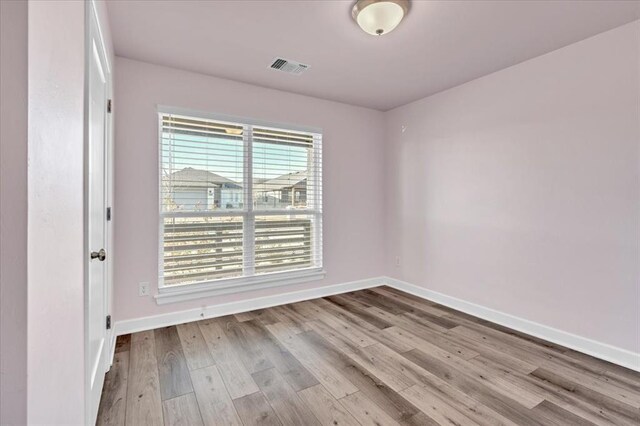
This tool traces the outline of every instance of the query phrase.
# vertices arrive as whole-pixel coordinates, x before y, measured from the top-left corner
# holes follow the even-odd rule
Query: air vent
[[[295,61],[288,60],[281,58],[275,58],[270,67],[270,68],[292,74],[299,75],[309,68],[309,66]]]

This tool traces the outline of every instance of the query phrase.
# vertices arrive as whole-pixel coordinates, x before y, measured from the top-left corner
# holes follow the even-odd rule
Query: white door
[[[87,230],[89,254],[88,276],[86,294],[87,361],[88,375],[87,413],[90,424],[95,424],[109,354],[106,325],[107,303],[106,257],[110,254],[105,252],[106,242],[106,180],[107,102],[108,92],[106,62],[97,23],[94,13],[90,13],[89,25],[88,96],[88,195]]]

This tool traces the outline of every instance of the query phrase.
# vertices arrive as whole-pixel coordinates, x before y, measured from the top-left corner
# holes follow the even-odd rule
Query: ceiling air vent
[[[275,58],[270,67],[270,68],[296,75],[299,75],[309,68],[309,66],[301,63],[281,58]]]

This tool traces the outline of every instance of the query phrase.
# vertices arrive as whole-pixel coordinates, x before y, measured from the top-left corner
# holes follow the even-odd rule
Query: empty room
[[[640,0],[0,0],[0,425],[242,426],[590,425],[640,425]]]

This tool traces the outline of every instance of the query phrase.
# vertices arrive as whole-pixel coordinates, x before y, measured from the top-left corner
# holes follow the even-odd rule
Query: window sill
[[[229,294],[284,286],[323,279],[326,273],[322,268],[299,271],[276,273],[266,275],[225,279],[203,283],[174,286],[168,286],[159,288],[159,293],[155,297],[157,305],[160,305]]]

